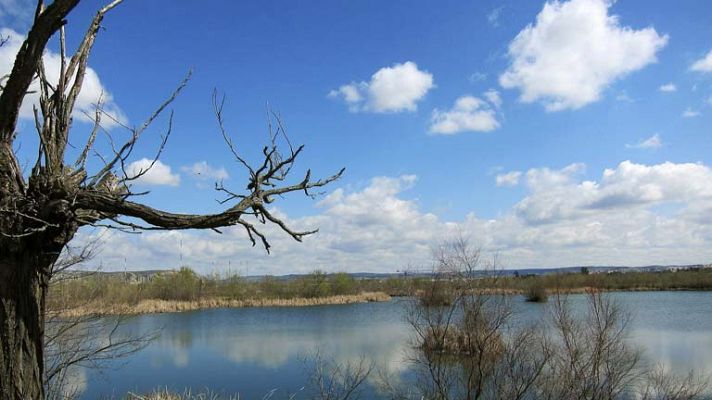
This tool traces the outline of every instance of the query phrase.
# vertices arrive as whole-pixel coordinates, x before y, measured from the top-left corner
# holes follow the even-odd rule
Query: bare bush
[[[373,363],[363,356],[354,362],[339,363],[334,360],[325,358],[318,352],[304,362],[313,366],[309,370],[308,385],[310,398],[325,400],[356,400],[361,398],[364,383],[370,376],[374,366]]]
[[[627,339],[628,326],[630,318],[614,300],[596,291],[590,291],[587,295],[587,310],[576,315],[564,296],[557,296],[553,309],[553,326],[551,332],[555,335],[554,354],[550,362],[548,378],[541,388],[541,392],[554,398],[609,399],[616,399],[630,391],[633,386],[643,375],[640,350],[630,345]]]
[[[649,371],[645,384],[639,391],[641,400],[694,400],[712,397],[709,395],[710,383],[708,378],[691,372],[685,375],[673,375],[662,366],[659,366]]]
[[[650,369],[644,361],[643,354],[628,338],[630,315],[610,296],[594,290],[588,291],[583,309],[575,307],[566,296],[557,294],[551,308],[551,316],[547,324],[525,324],[515,318],[510,296],[502,295],[496,290],[498,278],[496,271],[482,271],[479,251],[472,248],[465,239],[459,238],[438,248],[435,253],[436,278],[419,295],[428,299],[436,291],[447,292],[449,301],[436,303],[429,300],[415,300],[408,305],[407,320],[413,329],[412,362],[416,376],[411,387],[395,387],[384,378],[383,389],[394,399],[443,399],[610,400],[638,399],[647,400],[693,400],[705,398],[706,380],[699,375],[674,376],[661,369]]]
[[[514,330],[511,325],[513,313],[511,297],[493,293],[498,277],[496,258],[487,266],[483,266],[480,250],[470,244],[467,239],[460,236],[435,248],[434,257],[436,274],[429,287],[419,294],[419,300],[412,303],[407,313],[407,319],[414,332],[412,361],[418,376],[416,380],[420,395],[430,399],[472,398],[497,398],[520,399],[531,393],[534,383],[539,379],[550,356],[549,345],[536,327],[532,326]],[[449,301],[433,302],[442,293],[447,293]]]
[[[68,248],[55,264],[50,282],[50,298],[45,309],[44,344],[44,376],[45,398],[49,400],[68,400],[77,397],[80,393],[73,380],[78,370],[83,368],[96,369],[105,367],[107,363],[113,362],[141,350],[156,336],[157,332],[148,332],[137,334],[124,332],[123,328],[126,317],[120,316],[106,317],[98,314],[75,316],[66,316],[63,312],[68,308],[67,299],[60,293],[53,293],[53,289],[70,280],[77,279],[81,275],[70,273],[67,268],[79,266],[93,256],[98,248],[96,242],[91,242],[84,246]]]
[[[526,301],[531,302],[539,303],[543,303],[548,301],[548,294],[546,289],[541,285],[536,283],[532,283],[526,290],[525,295]]]

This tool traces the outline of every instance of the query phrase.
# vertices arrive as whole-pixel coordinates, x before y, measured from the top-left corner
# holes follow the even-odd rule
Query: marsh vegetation
[[[437,271],[428,277],[395,276],[376,279],[358,279],[347,273],[327,273],[318,270],[306,275],[287,278],[268,276],[256,279],[232,275],[219,275],[201,276],[187,266],[175,271],[167,271],[142,280],[128,279],[126,275],[91,273],[64,280],[52,285],[46,302],[55,309],[60,308],[77,314],[96,313],[123,314],[184,311],[205,308],[259,306],[297,306],[327,304],[343,304],[372,301],[385,301],[392,297],[415,296],[425,305],[449,305],[462,280],[474,281],[479,291],[524,296],[528,302],[546,302],[551,293],[585,293],[592,289],[599,291],[651,291],[712,290],[712,268],[657,272],[570,273],[518,276],[504,274],[502,270],[479,271],[476,278],[457,276],[449,272]]]

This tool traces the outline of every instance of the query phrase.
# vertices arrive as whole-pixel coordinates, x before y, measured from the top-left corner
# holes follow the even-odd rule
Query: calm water
[[[180,313],[138,316],[130,319],[125,327],[128,331],[143,332],[161,329],[160,337],[145,349],[101,371],[83,370],[75,376],[85,399],[119,398],[127,392],[144,393],[160,387],[182,392],[186,387],[200,392],[207,388],[222,394],[239,394],[245,399],[261,398],[275,388],[280,394],[298,392],[306,380],[304,357],[318,350],[338,362],[356,361],[363,355],[375,361],[378,368],[396,376],[407,375],[406,353],[409,330],[403,319],[403,299],[385,303],[289,308],[219,309]],[[648,293],[618,293],[613,295],[634,315],[631,339],[645,348],[647,357],[653,362],[662,362],[678,372],[691,369],[712,373],[712,292],[652,292]],[[534,319],[546,316],[546,305],[530,304],[519,299],[515,302],[521,318]],[[572,301],[583,303],[583,296],[572,296]]]

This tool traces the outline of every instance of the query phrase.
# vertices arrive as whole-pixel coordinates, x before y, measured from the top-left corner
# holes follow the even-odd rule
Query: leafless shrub
[[[694,400],[706,398],[710,398],[710,395],[704,396],[710,388],[710,382],[706,377],[690,372],[686,375],[673,375],[662,366],[658,366],[649,372],[644,386],[640,391],[639,399],[644,400]]]
[[[45,377],[44,375],[45,398],[49,400],[66,400],[75,398],[80,394],[74,384],[72,379],[79,369],[84,368],[95,369],[104,367],[109,363],[125,357],[142,349],[156,336],[157,332],[147,332],[140,334],[128,334],[121,329],[127,317],[119,316],[108,317],[97,314],[68,317],[62,313],[67,307],[61,295],[51,297],[52,301],[48,302],[45,310],[44,353]],[[50,290],[61,282],[71,279],[77,279],[77,275],[65,273],[69,267],[75,267],[88,260],[97,250],[96,242],[91,242],[84,246],[68,249],[53,267],[54,273],[50,285]]]
[[[553,356],[549,363],[547,378],[539,389],[540,395],[557,399],[569,398],[613,400],[628,392],[642,376],[641,353],[627,342],[627,329],[630,318],[614,300],[596,291],[590,291],[587,296],[587,311],[576,315],[564,296],[558,295],[554,303],[551,333],[555,336]]]
[[[373,362],[369,361],[365,356],[360,357],[357,361],[341,363],[325,358],[318,352],[306,360],[304,364],[310,364],[314,365],[310,369],[308,380],[308,386],[310,398],[325,400],[356,400],[361,398],[364,382],[368,379],[372,372],[374,367]]]
[[[497,272],[475,274],[480,266],[480,252],[471,248],[465,239],[458,238],[452,242],[439,247],[434,254],[436,277],[428,288],[432,291],[447,288],[451,301],[437,304],[420,300],[411,302],[407,311],[407,320],[413,332],[411,361],[415,371],[414,388],[389,384],[387,377],[381,379],[384,392],[394,399],[441,399],[602,400],[640,399],[645,400],[702,400],[709,385],[699,375],[674,376],[661,369],[652,370],[646,367],[642,352],[629,341],[628,334],[631,317],[612,297],[594,290],[588,291],[584,310],[575,308],[564,295],[557,295],[551,306],[551,317],[547,324],[527,325],[516,320],[510,296],[501,295],[496,291],[498,278]],[[427,298],[434,295],[426,290],[419,294]]]
[[[496,288],[499,277],[496,258],[487,266],[483,266],[480,250],[473,246],[462,235],[434,249],[435,276],[429,288],[420,293],[420,300],[412,303],[407,313],[407,320],[414,332],[412,361],[418,376],[415,381],[421,396],[428,399],[483,398],[523,399],[531,393],[535,383],[543,373],[544,367],[551,356],[549,346],[538,328],[531,326],[513,329],[511,323],[513,312],[511,297],[498,294],[491,289]],[[448,292],[450,301],[438,304],[421,298],[431,299],[437,291]]]

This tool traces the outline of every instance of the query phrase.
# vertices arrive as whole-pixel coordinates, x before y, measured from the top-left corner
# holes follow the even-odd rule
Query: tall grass
[[[64,308],[77,308],[91,303],[107,307],[116,306],[135,306],[147,300],[186,302],[204,302],[208,300],[236,304],[270,304],[264,300],[320,299],[341,296],[354,296],[364,293],[382,292],[391,296],[412,296],[430,290],[436,282],[439,290],[433,293],[432,305],[446,305],[456,281],[446,279],[435,279],[420,277],[391,277],[384,279],[357,279],[346,273],[329,274],[319,271],[297,278],[285,279],[268,276],[258,280],[249,280],[239,276],[200,276],[187,266],[178,270],[155,275],[152,279],[139,282],[131,282],[115,275],[95,274],[76,279],[61,280],[52,286],[48,298],[50,305],[60,305]],[[545,301],[547,292],[582,292],[591,288],[606,291],[645,290],[712,290],[712,269],[694,269],[688,270],[659,272],[591,273],[572,273],[531,276],[498,276],[494,278],[478,278],[478,288],[501,293],[523,294],[531,301]]]
[[[148,280],[136,282],[125,279],[120,275],[92,274],[79,278],[61,280],[52,286],[48,296],[48,303],[55,309],[66,310],[65,314],[95,310],[114,314],[133,311],[142,313],[147,312],[178,311],[212,307],[230,307],[268,305],[278,305],[282,306],[320,304],[338,304],[365,301],[381,301],[388,298],[386,294],[368,293],[366,286],[360,284],[351,276],[345,273],[329,274],[319,271],[294,279],[284,280],[269,276],[257,281],[249,281],[238,276],[221,277],[215,276],[201,277],[187,266],[177,271],[169,271],[155,275]]]

